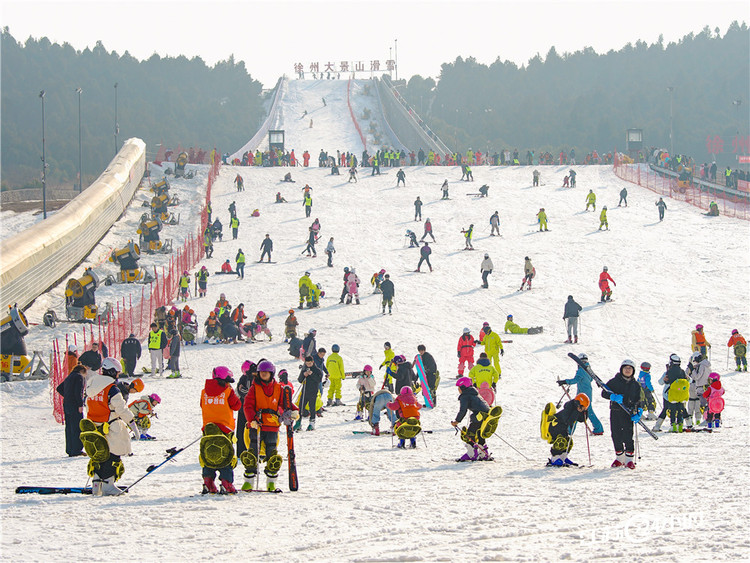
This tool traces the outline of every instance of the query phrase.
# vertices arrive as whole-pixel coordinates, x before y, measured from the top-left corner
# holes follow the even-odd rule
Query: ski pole
[[[497,434],[493,434],[493,436],[495,436],[501,440],[504,443],[510,447],[520,455],[527,461],[531,461],[531,460],[500,436]]]
[[[589,427],[587,419],[584,423],[586,428],[587,434],[587,438],[588,440],[588,435],[589,433],[593,433],[591,429]],[[571,400],[572,400],[572,398],[569,393],[569,390],[570,386],[567,387],[569,388],[564,388],[565,395]],[[590,397],[590,401],[591,403],[591,399]]]
[[[587,446],[589,465],[592,465],[591,459],[590,446],[589,434],[587,430],[586,434]]]
[[[635,446],[637,454],[637,458],[640,462],[641,457],[640,446],[639,448],[638,429],[638,425],[635,425]]]
[[[177,455],[199,441],[203,437],[202,435],[182,448],[171,448],[166,450],[167,455],[165,460],[158,464],[149,466],[146,470],[146,473],[130,485],[123,489],[123,492],[128,492],[135,485],[157,469],[173,459]]]
[[[260,476],[260,470],[259,472],[260,464],[260,425],[255,429],[256,433],[256,484],[255,491],[259,490]]]
[[[426,450],[427,449],[427,445],[425,436],[425,432],[420,433],[422,434],[423,439],[425,446]]]
[[[556,409],[559,409],[561,405],[563,400],[566,396],[568,394],[566,389],[564,387],[564,392],[560,399],[556,404]],[[559,379],[556,381],[560,381]]]

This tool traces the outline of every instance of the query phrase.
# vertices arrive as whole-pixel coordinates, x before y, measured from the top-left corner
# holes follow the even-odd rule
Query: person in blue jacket
[[[588,408],[588,417],[591,421],[593,425],[593,435],[603,435],[604,431],[602,424],[595,414],[593,409],[592,392],[592,379],[589,375],[583,368],[579,366],[573,379],[557,380],[559,386],[576,384],[576,394],[584,394],[589,398],[590,404]],[[588,358],[585,353],[581,353],[578,357],[588,365]]]
[[[640,385],[641,386],[645,405],[648,412],[644,417],[645,420],[656,420],[656,416],[655,412],[657,405],[654,393],[654,389],[651,380],[650,370],[652,365],[648,362],[643,362],[640,367],[641,371],[639,373],[637,380]]]

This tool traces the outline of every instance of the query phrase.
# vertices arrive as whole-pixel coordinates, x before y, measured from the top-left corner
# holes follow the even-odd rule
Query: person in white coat
[[[710,361],[699,352],[695,352],[691,357],[690,362],[686,370],[686,374],[690,382],[689,393],[690,393],[687,405],[687,415],[685,422],[688,429],[692,428],[695,420],[695,424],[700,426],[703,422],[702,415],[701,406],[707,407],[707,399],[703,398],[703,394],[711,382],[709,376],[712,370]]]
[[[480,266],[480,271],[482,274],[483,288],[488,288],[488,276],[492,273],[493,269],[493,264],[489,256],[489,254],[485,253],[484,258]]]
[[[121,457],[131,454],[131,440],[128,425],[136,435],[140,435],[133,420],[133,413],[128,409],[124,398],[116,383],[121,369],[121,363],[113,358],[105,358],[101,367],[102,374],[93,373],[86,384],[86,401],[89,432],[82,432],[82,438],[86,444],[85,434],[92,434],[101,441],[102,434],[109,449],[109,456],[105,461],[95,462],[93,458],[89,463],[89,473],[92,478],[92,494],[96,496],[109,495],[118,495],[123,492],[113,483],[125,472]],[[93,425],[96,430],[90,429]]]

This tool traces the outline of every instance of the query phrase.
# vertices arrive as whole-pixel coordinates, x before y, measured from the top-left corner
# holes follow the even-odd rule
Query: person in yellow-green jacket
[[[491,327],[489,325],[482,328],[486,334],[482,340],[482,344],[484,345],[486,355],[492,362],[499,376],[501,374],[501,370],[499,360],[499,355],[503,355],[504,353],[503,347],[500,335],[492,331]]]
[[[476,364],[469,372],[468,376],[476,387],[480,389],[482,382],[487,382],[490,387],[494,390],[496,390],[496,385],[500,378],[498,371],[490,364],[490,360],[485,352],[482,352]]]
[[[539,225],[539,231],[548,231],[547,225],[548,219],[544,208],[540,208],[539,212],[537,213],[537,217]]]
[[[604,206],[600,214],[600,223],[599,230],[603,230],[602,229],[604,226],[605,230],[610,230],[608,229],[607,212],[607,208],[608,207]]]
[[[315,295],[317,289],[310,279],[310,273],[308,270],[299,280],[298,284],[300,299],[299,307],[303,309],[303,304],[306,300],[308,308],[312,308],[315,300]]]
[[[518,324],[514,323],[513,315],[511,314],[507,316],[507,320],[504,329],[504,333],[521,334],[536,334],[540,333],[544,330],[541,326],[539,327],[521,328]]]
[[[326,368],[328,372],[330,385],[328,393],[328,397],[327,406],[344,406],[341,400],[341,392],[342,382],[345,378],[345,372],[343,359],[339,354],[340,348],[338,344],[333,344],[331,348],[332,352],[328,357],[326,361]]]
[[[385,358],[378,369],[386,368],[386,374],[383,387],[386,387],[392,391],[393,391],[393,383],[392,376],[388,369],[392,362],[395,356],[395,352],[392,350],[390,342],[386,341],[384,344],[384,354]]]
[[[593,192],[593,190],[589,190],[589,192],[586,197],[586,211],[588,211],[590,205],[592,207],[595,212],[596,206],[596,196]]]

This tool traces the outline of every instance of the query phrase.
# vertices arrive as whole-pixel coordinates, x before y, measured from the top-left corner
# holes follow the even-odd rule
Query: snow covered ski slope
[[[205,264],[212,273],[241,247],[248,258],[244,281],[232,276],[211,276],[207,298],[188,300],[202,323],[221,292],[253,318],[260,309],[269,315],[273,341],[183,348],[181,380],[145,376],[146,392],[157,392],[163,399],[150,432],[158,441],[135,443],[121,483],[129,484],[162,459],[165,448],[186,446],[200,434],[199,392],[213,365],[227,365],[238,377],[242,361],[265,357],[289,371],[295,386],[299,363],[287,354],[282,327],[289,307],[298,308],[297,279],[307,270],[326,292],[319,309],[297,311],[301,332],[316,328],[318,346],[340,345],[347,372],[374,365],[379,388],[385,340],[411,361],[421,343],[434,355],[442,378],[435,409],[422,412],[422,427],[434,432],[419,439],[417,450],[393,450],[390,436],[352,434],[369,426],[354,421],[355,381],[343,381],[343,407],[329,407],[313,431],[295,435],[300,491],[278,495],[201,496],[197,450],[191,449],[149,476],[122,498],[13,495],[17,485],[85,486],[86,459],[64,457],[64,429],[53,420],[45,381],[1,385],[3,553],[7,559],[136,559],[147,537],[150,557],[170,560],[178,553],[191,558],[310,561],[421,560],[587,560],[617,557],[641,560],[741,560],[750,556],[747,534],[748,478],[748,375],[727,370],[726,343],[733,327],[748,337],[750,268],[747,223],[722,217],[708,218],[689,205],[669,200],[665,221],[659,222],[654,193],[620,181],[608,167],[576,166],[578,188],[560,189],[567,167],[541,167],[543,187],[531,187],[532,167],[474,167],[474,183],[460,182],[459,168],[406,168],[406,187],[396,188],[395,168],[374,177],[364,168],[357,184],[318,168],[292,169],[294,184],[280,183],[286,169],[223,168],[213,188],[213,212],[227,225],[229,204],[235,200],[241,223],[236,242],[227,233]],[[726,389],[725,427],[714,433],[662,434],[657,442],[640,432],[637,470],[608,468],[614,458],[606,403],[596,391],[592,407],[604,424],[605,436],[590,437],[591,468],[545,469],[550,446],[539,438],[539,418],[545,404],[561,398],[556,378],[572,378],[576,367],[566,353],[587,352],[595,372],[607,381],[625,358],[650,362],[657,380],[670,353],[689,358],[690,330],[702,323],[712,347],[711,360]],[[488,440],[494,463],[456,463],[464,449],[449,422],[457,415],[456,344],[464,326],[476,337],[484,320],[501,332],[508,313],[522,326],[544,326],[543,334],[507,336],[496,400],[503,408],[497,436]],[[404,242],[407,228],[422,236],[424,222],[414,222],[413,202],[419,194],[435,231],[431,272],[415,273],[419,252]],[[341,145],[340,129],[314,118],[315,139],[288,127],[287,139],[300,135],[295,152],[360,148]],[[380,315],[378,295],[371,295],[370,276],[385,267],[396,287],[394,315]],[[580,343],[566,345],[562,306],[570,293],[583,307]],[[339,305],[344,266],[355,267],[359,276],[361,305]],[[612,303],[599,304],[598,275],[605,264],[616,283]],[[103,541],[93,541],[94,529],[84,523],[114,516],[121,525]],[[316,259],[303,255],[309,226],[317,216],[322,226]],[[587,440],[579,424],[570,458],[588,466]],[[527,255],[538,272],[530,291],[518,292]],[[495,263],[488,290],[482,289],[479,266],[486,251]],[[265,233],[274,240],[273,264],[256,264]],[[305,218],[301,187],[312,186],[312,215]],[[463,228],[475,225],[474,251],[464,251]],[[489,237],[489,216],[499,211],[501,237]],[[543,206],[549,218],[549,232],[538,232],[536,213]],[[334,268],[327,268],[323,246],[334,236]],[[601,204],[609,207],[609,231],[598,231]],[[589,188],[597,194],[597,213],[583,211]],[[245,191],[237,194],[231,183],[238,172],[245,178]],[[616,207],[621,188],[628,187],[628,207]],[[490,186],[488,199],[472,196],[484,182]],[[440,184],[449,180],[450,200],[441,200]],[[279,190],[289,203],[272,203]],[[278,480],[286,489],[286,463]],[[215,541],[217,524],[228,534]],[[241,465],[235,471],[235,483],[241,484]],[[28,530],[42,528],[44,540]]]

